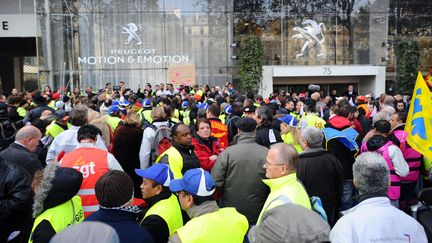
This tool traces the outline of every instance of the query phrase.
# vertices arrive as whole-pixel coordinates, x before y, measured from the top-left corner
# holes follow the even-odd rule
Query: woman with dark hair
[[[49,85],[45,85],[47,86],[44,86],[44,94],[50,96],[51,98],[52,92],[53,94],[51,87]]]
[[[216,138],[211,136],[211,122],[206,118],[202,118],[196,120],[195,127],[195,131],[194,135],[192,139],[192,144],[195,148],[195,152],[200,162],[200,167],[210,172],[220,152],[219,147],[219,140]]]

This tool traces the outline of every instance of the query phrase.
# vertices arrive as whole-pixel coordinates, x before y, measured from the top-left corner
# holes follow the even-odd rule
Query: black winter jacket
[[[340,203],[343,187],[343,169],[339,160],[329,152],[320,148],[318,149],[312,149],[302,152],[299,156],[300,158],[297,169],[297,177],[303,184],[309,196],[318,196],[322,201],[323,207],[328,217],[328,223],[332,226],[336,223],[337,217],[339,214],[339,201]]]
[[[172,146],[178,150],[182,157],[183,161],[182,174],[184,174],[187,170],[196,168],[200,168],[200,164],[199,160],[194,151],[194,146],[183,146],[173,141]],[[159,162],[169,164],[169,159],[167,154],[161,158]]]
[[[355,160],[356,155],[357,151],[351,151],[341,143],[338,139],[335,138],[328,141],[323,140],[323,148],[333,154],[341,163],[343,167],[344,175],[344,180],[352,180],[353,177],[352,166]],[[347,118],[340,116],[335,116],[329,120],[326,126],[341,131],[350,127],[351,126],[350,122]],[[361,142],[361,136],[357,136],[356,142],[360,148]]]
[[[27,173],[18,166],[8,163],[3,160],[0,160],[0,242],[5,242],[12,231],[24,231],[23,227],[29,223],[25,220],[31,219],[32,194],[31,181]],[[20,235],[16,236],[20,238]],[[28,239],[22,239],[26,241]]]
[[[29,174],[30,178],[30,184],[33,179],[35,171],[43,169],[42,163],[38,160],[36,155],[28,150],[28,149],[21,145],[13,142],[10,146],[1,152],[0,153],[0,158],[1,158],[15,165],[19,166],[25,170]]]
[[[169,228],[167,222],[163,218],[158,215],[150,215],[141,222],[141,226],[147,229],[147,230],[153,238],[156,243],[163,243],[168,242],[170,234],[169,233]],[[168,188],[166,188],[160,194],[153,197],[145,200],[149,206],[145,210],[144,214],[154,205],[159,201],[167,199],[172,195]]]
[[[271,122],[267,122],[263,124],[258,126],[256,132],[256,136],[255,141],[260,145],[264,146],[268,148],[273,144],[283,142],[279,131],[273,129]],[[272,139],[273,141],[269,140]]]

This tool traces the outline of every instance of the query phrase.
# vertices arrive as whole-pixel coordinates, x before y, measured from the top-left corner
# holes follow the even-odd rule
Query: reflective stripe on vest
[[[97,211],[99,204],[94,192],[95,185],[99,178],[103,175],[109,171],[107,158],[109,152],[95,148],[89,148],[81,147],[83,148],[78,148],[68,153],[62,158],[61,165],[63,167],[75,168],[83,174],[83,181],[81,185],[80,191],[78,193],[82,199],[82,203],[85,215],[85,217],[89,216],[92,212]]]
[[[393,144],[390,140],[388,142],[377,150],[372,152],[380,153],[378,154],[382,155],[386,162],[390,173],[390,185],[388,189],[388,195],[389,199],[394,200],[398,200],[400,197],[400,176],[396,174],[394,166],[389,156],[389,146]],[[363,143],[361,147],[361,152],[367,152],[368,150],[366,144],[367,143]]]
[[[267,211],[268,207],[272,205],[273,202],[278,201],[282,201],[284,205],[285,204],[292,203],[290,199],[285,195],[282,194],[272,200],[266,207],[266,208],[263,209],[263,212]]]
[[[190,112],[189,110],[185,110],[182,115],[183,117],[183,123],[189,126],[190,124],[190,119],[189,114],[190,116]]]
[[[180,153],[176,148],[172,146],[158,157],[155,162],[155,163],[159,163],[159,162],[164,155],[168,155],[168,164],[170,168],[173,173],[174,179],[179,179],[183,177],[182,171],[183,167],[183,158]]]
[[[222,208],[215,212],[202,215],[192,219],[184,226],[177,230],[177,233],[182,242],[193,243],[200,243],[204,242],[207,243],[234,242],[242,243],[249,226],[246,217],[239,213],[233,208],[227,207],[229,208]]]
[[[32,228],[32,232],[30,237],[29,242],[33,242],[32,237],[33,239],[33,234],[35,229],[43,220],[47,220],[51,225],[55,231],[57,233],[70,225],[82,222],[84,218],[83,211],[81,204],[81,198],[78,196],[74,196],[72,199],[62,204],[52,208],[46,210],[36,218]]]
[[[212,128],[211,135],[211,136],[216,138],[219,139],[221,149],[224,149],[228,147],[228,130],[226,125],[219,121],[215,120],[210,120],[211,124],[211,130]]]
[[[148,210],[143,219],[142,223],[144,219],[151,215],[158,215],[166,222],[169,229],[169,234],[170,236],[178,229],[183,226],[183,220],[179,203],[176,196],[172,195],[168,198],[160,201],[155,204]]]
[[[401,130],[397,130],[393,132],[395,133],[394,134],[399,141],[400,143],[400,148],[406,161],[407,161],[409,168],[409,174],[405,177],[401,177],[401,181],[416,182],[418,179],[420,174],[421,160],[421,154],[415,150],[408,144],[407,139],[408,135],[405,131]]]

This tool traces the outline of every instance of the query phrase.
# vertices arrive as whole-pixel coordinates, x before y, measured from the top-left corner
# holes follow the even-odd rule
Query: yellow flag
[[[432,157],[432,96],[427,85],[420,72],[419,71],[417,78],[415,87],[413,92],[411,104],[409,109],[406,123],[405,130],[408,134],[407,140],[410,146],[423,155],[431,159]]]

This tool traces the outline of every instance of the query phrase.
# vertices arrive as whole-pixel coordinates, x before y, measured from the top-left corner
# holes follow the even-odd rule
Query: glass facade
[[[106,82],[117,83],[122,79],[132,88],[144,83],[172,82],[176,84],[189,83],[220,85],[237,78],[239,47],[248,36],[260,36],[264,48],[263,65],[370,65],[387,66],[390,72],[394,64],[392,41],[402,38],[418,39],[422,47],[422,69],[432,64],[431,21],[427,14],[418,16],[422,3],[430,7],[430,2],[421,3],[406,1],[382,0],[232,0],[127,0],[123,1],[105,0],[36,0],[36,12],[38,20],[38,53],[41,61],[40,80],[58,87],[70,84],[72,87],[90,85],[102,88]]]
[[[356,1],[352,0],[330,1],[326,0],[304,1],[276,0],[272,1],[234,1],[234,39],[240,41],[250,35],[256,35],[261,36],[264,46],[264,65],[336,65],[359,64],[385,65],[385,60],[381,59],[386,56],[386,49],[380,44],[388,42],[386,33],[387,21],[388,1]]]
[[[408,0],[394,0],[390,2],[389,15],[389,29],[388,33],[389,37],[389,43],[391,44],[396,42],[401,39],[405,39],[414,40],[418,42],[420,46],[420,70],[425,72],[432,68],[432,19],[431,15],[432,11],[432,1],[428,0],[418,0],[414,1]],[[394,46],[390,45],[389,50],[389,58],[388,71],[393,72],[394,70],[396,60],[394,54]]]
[[[74,85],[103,87],[105,83],[117,83],[122,79],[134,89],[140,83],[172,82],[177,84],[188,83],[219,85],[232,80],[232,60],[229,55],[229,44],[232,38],[231,26],[232,20],[232,6],[228,6],[226,0],[210,1],[189,1],[167,0],[163,1],[151,0],[114,1],[108,0],[83,0],[77,1],[52,0],[48,1],[37,1],[37,12],[40,34],[39,55],[44,57],[41,70],[42,80],[63,86],[69,84]]]

